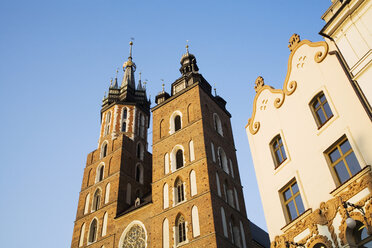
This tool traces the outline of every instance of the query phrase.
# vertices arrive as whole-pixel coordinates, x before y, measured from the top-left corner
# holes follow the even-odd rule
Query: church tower
[[[218,95],[212,96],[210,85],[199,72],[195,56],[189,53],[187,45],[187,52],[182,56],[180,71],[182,75],[171,86],[171,95],[162,90],[156,97],[156,106],[152,108],[153,116],[153,181],[152,190],[154,206],[154,217],[152,223],[152,231],[163,226],[163,243],[155,243],[158,237],[153,237],[153,247],[165,248],[182,246],[187,247],[251,247],[249,227],[237,162],[230,120],[231,116],[225,107],[226,101]]]
[[[250,224],[247,218],[237,162],[230,120],[231,116],[225,107],[226,103],[220,96],[212,95],[210,85],[199,72],[195,56],[187,52],[181,58],[181,76],[172,84],[171,95],[163,89],[156,97],[156,106],[152,108],[153,116],[153,156],[147,150],[147,134],[150,112],[150,102],[147,98],[146,91],[140,79],[136,87],[134,76],[136,66],[132,60],[132,42],[130,54],[124,65],[124,75],[120,88],[116,77],[110,86],[108,96],[104,97],[101,113],[101,128],[97,150],[91,152],[88,156],[84,174],[73,235],[72,248],[88,247],[93,248],[166,248],[186,247],[228,248],[267,247],[251,240]]]
[[[139,199],[146,197],[151,194],[151,154],[147,152],[147,130],[149,125],[150,111],[150,102],[146,96],[146,90],[139,79],[136,89],[134,74],[136,66],[132,59],[132,42],[130,42],[130,53],[128,59],[123,66],[124,74],[120,87],[116,76],[109,88],[108,95],[103,98],[101,113],[101,127],[97,149],[88,155],[81,188],[71,247],[85,247],[94,243],[114,243],[114,218],[126,211]]]

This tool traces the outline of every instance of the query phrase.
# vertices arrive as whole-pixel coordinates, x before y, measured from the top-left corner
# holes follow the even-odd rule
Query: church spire
[[[136,69],[136,66],[134,62],[132,62],[132,47],[133,43],[132,41],[129,43],[130,47],[130,51],[128,59],[123,65],[124,74],[121,86],[121,88],[128,87],[135,89],[135,82],[134,73]]]
[[[184,75],[190,73],[190,72],[197,73],[199,69],[196,63],[196,59],[194,55],[189,53],[189,46],[187,42],[186,48],[186,52],[182,57],[180,62],[181,64],[180,72]]]

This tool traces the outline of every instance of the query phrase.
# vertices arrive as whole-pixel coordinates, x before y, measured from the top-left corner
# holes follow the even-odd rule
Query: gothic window
[[[184,201],[185,200],[184,191],[184,185],[182,181],[178,178],[175,183],[175,203],[177,204]]]
[[[193,196],[197,194],[197,187],[196,178],[196,174],[194,170],[191,170],[190,175],[190,183],[191,191],[190,189],[191,195],[192,196]]]
[[[223,231],[225,237],[228,237],[228,233],[227,229],[226,218],[225,212],[223,207],[221,207],[221,217],[222,221]]]
[[[102,165],[97,168],[97,173],[96,182],[99,182],[103,180],[104,176],[104,165]]]
[[[84,214],[87,214],[88,212],[90,200],[90,194],[88,193],[85,199],[85,203]]]
[[[331,166],[336,174],[339,181],[342,184],[358,172],[359,172],[361,168],[352,148],[346,136],[344,136],[330,148],[328,150],[326,153]]]
[[[182,243],[186,241],[186,225],[184,217],[181,215],[177,218],[176,223],[176,241],[177,245]]]
[[[91,174],[92,169],[90,169],[87,176],[87,186],[86,184],[87,188],[89,185]]]
[[[239,228],[236,224],[234,217],[231,214],[230,230],[231,228],[232,238],[231,236],[232,240],[233,244],[234,244],[238,247],[241,247],[240,232]]]
[[[193,206],[192,209],[192,223],[193,233],[193,237],[196,237],[200,235],[200,231],[199,220],[198,210],[197,206]]]
[[[127,119],[127,115],[128,111],[127,108],[124,108],[123,113],[123,119],[126,120]]]
[[[109,112],[111,111],[107,112],[104,131],[104,136],[108,135],[109,133],[111,118],[111,112]]]
[[[283,142],[280,135],[275,136],[273,139],[270,143],[270,147],[274,160],[275,168],[276,168],[286,160],[286,153],[284,147]]]
[[[234,188],[234,193],[236,204],[236,208],[239,212],[240,210],[238,196],[236,188]]]
[[[213,162],[216,162],[216,158],[215,153],[214,143],[212,141],[211,144],[212,158]]]
[[[163,187],[163,209],[165,209],[169,207],[169,192],[168,185],[166,182]]]
[[[228,185],[227,187],[228,184],[226,179],[223,184],[224,198],[227,203],[228,201],[228,195],[227,191]]]
[[[314,116],[316,122],[319,128],[325,124],[333,115],[327,100],[323,92],[321,92],[313,98],[310,104],[310,107]]]
[[[222,124],[220,119],[218,115],[215,112],[213,115],[214,128],[216,132],[222,136],[223,136]]]
[[[107,212],[105,212],[103,220],[102,229],[102,237],[106,235],[107,233],[107,228],[108,216]]]
[[[290,222],[291,221],[298,217],[300,215],[305,211],[300,192],[296,180],[293,180],[293,181],[289,183],[289,185],[284,188],[281,192],[283,198],[286,211],[286,212]]]
[[[136,154],[137,158],[143,160],[143,155],[144,151],[142,143],[139,142],[137,145],[137,150]]]
[[[159,138],[163,138],[161,137],[165,136],[165,124],[164,120],[162,120],[160,121],[159,134]]]
[[[110,184],[109,182],[106,186],[105,193],[105,199],[104,203],[107,204],[109,202],[110,190]]]
[[[175,132],[176,131],[177,131],[181,129],[181,118],[178,114],[174,119]]]
[[[242,221],[240,221],[240,231],[241,235],[240,235],[242,239],[243,247],[244,248],[246,248],[246,245],[245,234],[243,226]]]
[[[100,206],[101,192],[99,189],[97,189],[94,195],[93,202],[92,211],[96,211],[98,210]]]
[[[98,227],[97,219],[93,219],[93,221],[91,223],[89,231],[88,243],[92,243],[96,241],[97,237],[97,225]]]
[[[85,224],[84,222],[81,228],[79,240],[79,247],[82,247],[83,245],[85,233]]]
[[[127,132],[127,123],[128,122],[124,121],[122,123],[122,130],[120,131],[124,132]]]
[[[145,231],[140,225],[136,224],[134,224],[128,231],[125,235],[124,238],[121,248],[145,248],[146,246],[146,235]]]
[[[228,163],[228,161],[226,155],[224,151],[220,146],[218,149],[218,162],[220,167],[223,168],[224,171],[229,174]]]
[[[107,142],[104,142],[101,148],[101,158],[103,158],[107,156],[108,145]]]
[[[234,172],[233,165],[231,159],[229,159],[230,169],[231,174],[234,179]]]
[[[123,132],[127,132],[127,124],[128,114],[128,110],[125,106],[123,109],[122,122],[122,126],[121,130],[122,129],[121,131]]]
[[[163,248],[169,248],[169,222],[167,218],[165,218],[163,222]]]
[[[192,139],[189,143],[189,150],[190,158],[190,162],[195,160],[194,145],[194,143]]]
[[[178,169],[182,167],[183,167],[183,152],[180,148],[176,153],[176,169]]]
[[[141,114],[140,117],[140,135],[143,139],[145,136],[145,118],[143,114]]]
[[[220,196],[221,198],[221,193],[220,182],[218,173],[216,171],[216,183],[218,196]]]
[[[167,174],[169,173],[169,155],[167,152],[164,157],[164,173]]]
[[[140,183],[143,184],[143,166],[141,164],[137,164],[136,166],[135,175],[135,180]]]

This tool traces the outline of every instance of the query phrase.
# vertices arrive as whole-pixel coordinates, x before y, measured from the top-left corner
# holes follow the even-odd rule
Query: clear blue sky
[[[40,0],[29,1],[1,0],[0,5],[0,70],[1,128],[0,151],[1,156],[0,181],[2,196],[0,202],[0,239],[3,247],[14,248],[26,246],[30,248],[42,247],[65,248],[70,246],[80,187],[87,154],[97,147],[101,100],[117,67],[121,67],[128,55],[128,41],[134,36],[133,58],[144,79],[148,79],[148,91],[153,98],[161,89],[161,79],[165,80],[167,91],[172,82],[179,77],[179,60],[184,52],[186,40],[190,40],[190,52],[196,56],[200,71],[212,86],[216,84],[218,94],[227,100],[227,108],[233,114],[232,122],[248,217],[262,228],[266,227],[247,139],[244,128],[251,114],[254,95],[253,85],[257,76],[262,75],[267,83],[277,88],[282,86],[285,77],[289,52],[287,46],[290,36],[295,32],[301,35],[301,39],[322,40],[318,33],[324,23],[320,17],[331,4],[331,0],[243,1],[186,1],[66,0],[62,1]]]

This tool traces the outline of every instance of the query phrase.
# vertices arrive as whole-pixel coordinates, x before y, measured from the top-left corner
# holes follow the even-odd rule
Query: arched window
[[[164,173],[167,174],[169,173],[169,155],[167,152],[164,157]]]
[[[88,193],[85,199],[85,201],[84,214],[87,214],[88,212],[90,200],[90,193]]]
[[[122,124],[121,131],[123,132],[127,132],[127,128],[128,114],[128,110],[125,106],[123,109],[122,120]]]
[[[214,143],[212,142],[211,141],[211,146],[212,156],[213,162],[216,162],[216,158],[215,153]]]
[[[199,220],[198,210],[197,206],[193,206],[192,209],[192,221],[193,233],[193,237],[196,237],[200,235],[200,231]]]
[[[107,204],[109,202],[110,190],[110,184],[109,182],[106,186],[105,193],[105,199],[104,203]]]
[[[140,183],[143,184],[143,166],[141,164],[137,164],[136,166],[135,175],[135,180]]]
[[[194,117],[193,109],[192,104],[189,104],[187,108],[188,119],[188,123],[189,122],[193,121]]]
[[[310,103],[310,107],[318,127],[319,128],[324,125],[327,121],[333,117],[333,114],[326,98],[323,92],[324,91],[322,91],[313,98]]]
[[[126,120],[127,118],[128,112],[127,108],[124,108],[123,111],[123,119]]]
[[[102,144],[101,151],[101,158],[103,158],[107,156],[108,146],[107,142],[106,141]]]
[[[92,211],[97,211],[100,207],[101,191],[98,189],[97,189],[94,195],[93,202]]]
[[[83,223],[83,225],[81,227],[79,241],[79,247],[82,247],[83,245],[85,233],[85,223]]]
[[[215,113],[213,114],[214,128],[216,132],[217,130],[217,134],[218,132],[222,137],[223,135],[222,124],[220,119],[218,115]]]
[[[368,232],[367,226],[363,223],[359,221],[356,221],[356,225],[353,229],[347,228],[346,232],[346,236],[349,243],[354,246],[363,248],[366,247],[372,247],[372,235],[369,235]]]
[[[139,142],[137,145],[137,150],[136,154],[138,159],[143,160],[144,149],[142,143]]]
[[[196,174],[194,170],[191,170],[190,174],[190,178],[191,196],[193,196],[197,194],[197,187],[196,178]]]
[[[97,168],[97,170],[96,183],[102,181],[104,177],[104,166],[103,164],[101,165]]]
[[[88,243],[92,243],[96,241],[97,237],[97,229],[98,223],[97,219],[93,219],[93,220],[90,225],[88,241]]]
[[[234,172],[233,165],[231,159],[229,159],[230,169],[231,175],[234,179]]]
[[[169,192],[168,185],[166,182],[163,187],[163,208],[165,209],[169,207]]]
[[[177,131],[181,129],[181,118],[178,114],[174,119],[174,123],[175,131]]]
[[[169,222],[167,218],[165,218],[163,222],[163,248],[169,248]]]
[[[243,246],[243,248],[247,248],[246,244],[245,235],[245,234],[242,222],[240,220],[240,230]]]
[[[143,139],[145,136],[145,118],[143,114],[140,114],[140,135]]]
[[[147,236],[146,231],[143,224],[139,221],[135,221],[130,224],[127,227],[124,231],[120,239],[119,243],[119,247],[123,247],[124,248],[128,247],[145,248],[147,243]]]
[[[194,145],[193,141],[192,139],[189,143],[189,150],[190,158],[190,162],[195,160]]]
[[[176,220],[176,241],[177,245],[178,245],[186,241],[186,225],[184,217],[181,215],[180,214]]]
[[[111,118],[111,112],[109,112],[111,111],[107,112],[105,125],[104,132],[104,136],[108,135],[109,133]]]
[[[225,172],[229,174],[228,163],[227,158],[225,153],[221,147],[219,147],[218,150],[218,159],[219,165]]]
[[[103,220],[102,229],[102,237],[106,235],[107,233],[107,228],[108,216],[107,212],[105,212]]]
[[[159,130],[159,138],[163,138],[161,137],[165,136],[165,124],[164,120],[162,120],[160,121]]]
[[[222,197],[221,196],[221,192],[220,183],[219,177],[217,171],[216,174],[216,183],[218,196]]]
[[[241,246],[240,231],[238,226],[237,226],[234,218],[231,214],[230,221],[231,219],[232,231],[232,235],[233,233],[232,239],[233,243],[238,247],[242,247]]]
[[[126,195],[126,203],[130,205],[131,203],[131,184],[129,183],[127,184]]]
[[[120,131],[124,132],[127,132],[127,123],[128,122],[124,121],[122,123],[122,130]]]
[[[176,169],[178,169],[182,167],[183,167],[183,152],[180,148],[176,153]]]
[[[224,193],[225,201],[228,202],[228,191],[227,193],[228,185],[227,180],[225,180],[223,184],[223,189]]]
[[[238,196],[236,188],[234,188],[234,192],[236,204],[236,208],[239,212],[240,210]]]
[[[286,154],[283,142],[281,137],[279,133],[278,135],[274,137],[272,141],[270,143],[270,147],[272,155],[273,155],[275,167],[276,168],[285,161],[287,157]]]
[[[228,233],[227,229],[226,218],[225,212],[223,207],[221,207],[221,217],[222,221],[223,231],[225,237],[228,237]]]
[[[175,204],[177,204],[184,201],[185,200],[184,185],[182,181],[178,178],[175,183],[175,188],[174,193],[175,191]]]
[[[87,182],[86,186],[88,187],[90,182],[91,173],[92,169],[90,169],[87,176]]]

